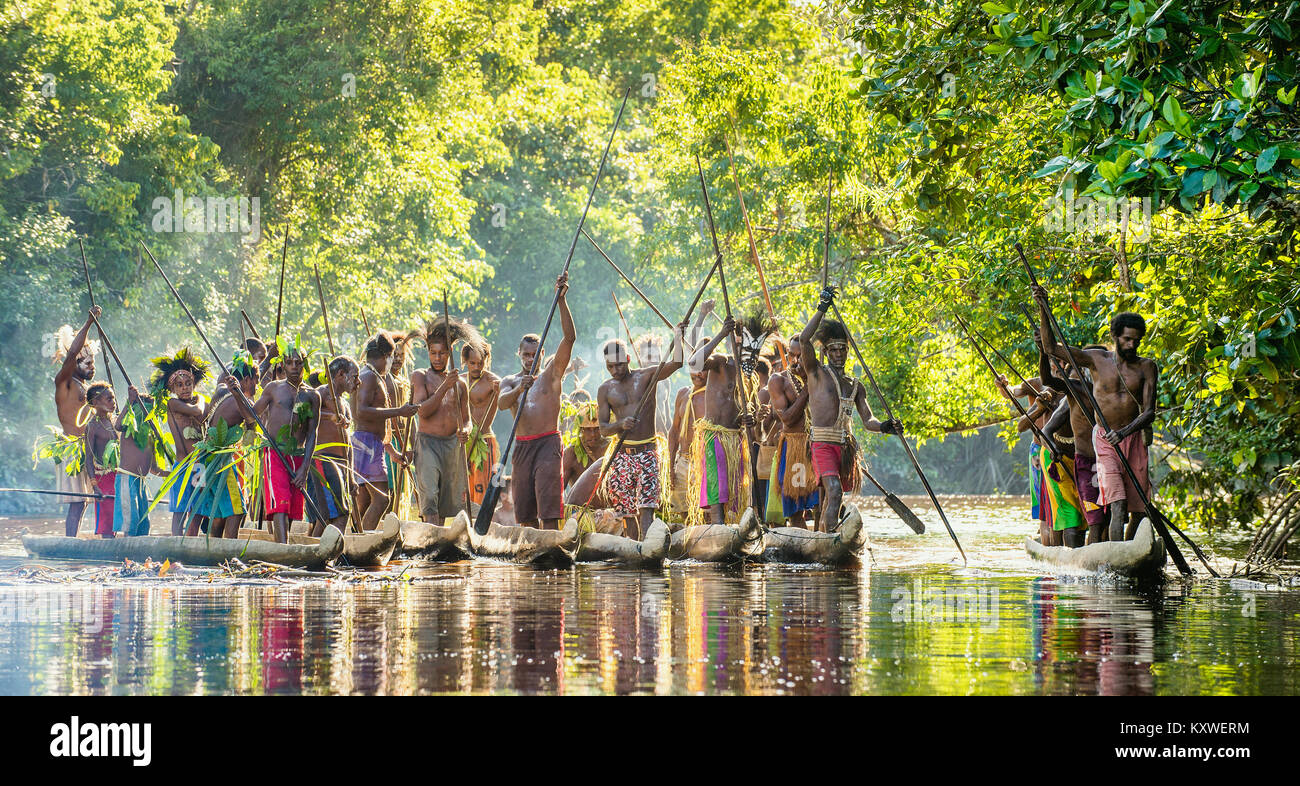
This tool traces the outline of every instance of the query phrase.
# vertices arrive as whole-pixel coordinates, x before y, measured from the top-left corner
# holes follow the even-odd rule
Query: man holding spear
[[[385,452],[392,449],[389,440],[391,419],[413,416],[418,409],[414,403],[399,406],[396,389],[387,373],[396,346],[388,333],[381,330],[369,339],[365,346],[365,364],[360,373],[358,392],[351,398],[355,428],[352,436],[353,452],[353,471],[359,479],[356,502],[361,518],[363,532],[375,529],[388,506],[389,498],[388,472],[384,460]]]
[[[62,356],[56,352],[55,359],[61,365],[54,379],[56,412],[63,434],[55,440],[63,447],[59,452],[60,460],[67,467],[61,466],[56,473],[58,491],[70,494],[59,499],[69,506],[65,521],[65,535],[75,538],[86,504],[86,496],[94,492],[86,458],[84,438],[88,421],[86,391],[95,374],[95,349],[87,344],[87,333],[100,312],[98,306],[92,306],[83,326],[66,346],[61,346]]]

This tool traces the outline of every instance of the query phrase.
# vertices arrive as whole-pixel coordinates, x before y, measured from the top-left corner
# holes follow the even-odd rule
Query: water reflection
[[[1292,592],[1239,589],[1226,582],[1174,583],[1154,593],[1090,582],[1025,575],[985,561],[978,569],[943,564],[951,547],[939,539],[911,543],[886,520],[873,524],[877,565],[856,570],[674,565],[653,573],[592,566],[545,572],[486,562],[404,567],[418,579],[414,584],[250,586],[124,582],[113,585],[11,584],[0,586],[0,694],[526,693],[531,694],[737,693],[754,694],[1295,694],[1300,604]],[[970,541],[1011,554],[1006,536],[988,526]],[[924,562],[904,560],[903,549],[932,548]]]

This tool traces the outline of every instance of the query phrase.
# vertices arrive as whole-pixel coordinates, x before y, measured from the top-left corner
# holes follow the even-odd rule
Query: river
[[[860,568],[834,570],[757,565],[730,567],[673,563],[656,573],[582,564],[571,570],[543,571],[484,561],[445,564],[395,563],[384,571],[413,581],[261,583],[120,579],[104,583],[19,580],[13,569],[26,563],[18,530],[61,532],[61,521],[0,518],[0,694],[402,694],[447,693],[675,694],[1297,694],[1300,594],[1292,588],[1239,580],[1170,581],[1161,589],[1142,591],[1122,584],[1040,575],[1023,553],[1023,537],[1032,530],[1023,497],[944,497],[944,506],[971,560],[965,567],[926,499],[905,499],[930,525],[926,535],[914,536],[874,497],[862,501],[871,547]],[[1224,541],[1212,544],[1226,568],[1244,544]]]

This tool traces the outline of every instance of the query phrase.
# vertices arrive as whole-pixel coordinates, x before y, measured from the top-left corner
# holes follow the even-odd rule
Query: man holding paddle
[[[849,350],[849,335],[844,323],[825,317],[836,296],[835,288],[827,286],[822,292],[817,310],[799,337],[799,346],[812,348],[814,337],[822,345],[825,356],[824,364],[813,351],[800,355],[802,366],[805,370],[808,390],[808,408],[811,419],[812,461],[822,486],[823,508],[816,530],[829,533],[838,528],[840,509],[845,489],[856,491],[859,476],[856,463],[856,443],[852,435],[852,415],[856,409],[867,430],[891,434],[902,434],[902,423],[896,420],[880,421],[874,417],[866,400],[865,387],[844,372]]]
[[[521,362],[521,372],[502,379],[499,403],[518,415],[518,444],[513,458],[512,487],[516,518],[520,525],[557,529],[563,515],[562,442],[559,430],[563,372],[568,368],[577,336],[573,318],[567,303],[568,276],[567,269],[556,280],[557,302],[561,322],[562,340],[554,356],[536,377],[528,373],[545,361],[540,338],[533,334],[524,335],[517,352]],[[523,395],[522,412],[515,412]]]
[[[1110,331],[1115,350],[1064,348],[1057,342],[1049,324],[1050,304],[1048,292],[1037,283],[1030,288],[1040,309],[1041,319],[1040,333],[1046,353],[1063,361],[1071,360],[1092,372],[1092,390],[1102,417],[1092,431],[1101,506],[1110,507],[1109,541],[1133,538],[1146,508],[1143,498],[1151,493],[1144,429],[1154,420],[1158,371],[1153,360],[1138,355],[1138,348],[1146,332],[1145,320],[1131,311],[1118,313],[1110,321]],[[1125,472],[1120,453],[1126,459],[1141,486],[1141,494]],[[1112,427],[1108,432],[1100,426],[1102,420]]]

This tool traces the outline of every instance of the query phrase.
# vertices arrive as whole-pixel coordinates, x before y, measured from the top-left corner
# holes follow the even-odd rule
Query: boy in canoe
[[[350,358],[340,355],[330,362],[326,371],[331,377],[315,388],[321,404],[317,436],[318,446],[316,468],[309,476],[307,491],[311,496],[318,514],[310,531],[311,537],[322,537],[326,525],[332,525],[345,534],[351,511],[352,490],[347,453],[349,442],[350,413],[342,403],[335,400],[335,394],[340,397],[353,395],[359,386],[359,366]]]
[[[128,406],[122,409],[114,426],[119,433],[119,464],[115,486],[116,498],[113,519],[113,531],[128,536],[148,535],[150,526],[148,518],[149,503],[144,479],[150,474],[164,475],[158,455],[161,449],[148,420],[153,400],[140,396],[138,389],[131,385],[128,390]]]
[[[86,427],[86,439],[87,459],[92,469],[92,483],[94,491],[105,496],[95,501],[95,533],[105,539],[113,539],[114,499],[118,460],[118,438],[111,417],[117,408],[113,389],[105,380],[90,383],[86,390],[87,403],[93,413]]]
[[[465,342],[461,350],[462,361],[468,377],[469,404],[472,427],[468,439],[467,450],[470,467],[470,496],[472,504],[481,504],[492,475],[500,458],[500,448],[491,427],[497,413],[501,378],[490,371],[491,357],[491,347],[485,343],[479,348]]]
[[[173,475],[165,485],[170,489],[169,503],[173,514],[172,535],[183,535],[196,492],[196,483],[202,483],[202,474],[187,471],[192,465],[187,459],[202,436],[206,414],[204,398],[196,392],[199,384],[208,376],[208,363],[187,347],[183,347],[173,356],[162,355],[152,359],[155,370],[151,378],[151,391],[159,414],[165,413],[165,419],[176,449]],[[198,519],[190,525],[197,531]]]
[[[902,434],[902,423],[896,420],[879,421],[873,414],[866,400],[865,387],[855,378],[845,373],[848,351],[848,330],[841,322],[824,317],[837,295],[834,288],[826,287],[822,292],[816,312],[799,337],[800,346],[812,348],[814,339],[823,347],[825,363],[812,351],[801,354],[801,364],[807,373],[808,409],[811,422],[811,450],[814,467],[820,479],[824,508],[816,530],[829,533],[838,528],[840,507],[845,491],[856,491],[859,475],[856,460],[856,442],[852,434],[852,417],[855,409],[867,430],[888,434]]]
[[[239,473],[242,464],[240,444],[253,422],[238,405],[234,392],[237,388],[249,401],[255,399],[259,368],[249,351],[236,351],[230,364],[231,376],[224,379],[223,384],[214,394],[207,435],[200,449],[204,453],[195,460],[201,463],[204,479],[203,491],[196,500],[193,510],[196,515],[206,517],[210,522],[208,535],[215,538],[236,538],[246,510],[244,491]]]

